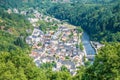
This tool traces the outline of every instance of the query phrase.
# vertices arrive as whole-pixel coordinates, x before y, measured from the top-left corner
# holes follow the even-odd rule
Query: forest
[[[119,2],[113,1],[115,2],[102,4],[100,2],[99,4],[93,3],[81,4],[78,2],[79,3],[65,4],[58,4],[54,6],[47,10],[48,13],[53,16],[59,19],[68,21],[70,23],[78,26],[80,25],[89,35],[90,33],[91,40],[102,41],[112,42],[113,40],[113,42],[117,41],[120,42],[120,14],[119,16],[120,12],[120,2]]]
[[[99,0],[91,0],[87,2],[83,2],[83,0],[72,0],[74,2],[72,3],[52,3],[48,4],[49,1],[43,0],[47,2],[44,3],[40,1],[42,0],[23,0],[23,2],[20,0],[0,0],[0,80],[120,80],[120,14],[120,5],[119,0],[105,0],[107,1]],[[38,67],[33,63],[33,59],[29,57],[29,55],[31,48],[25,43],[25,39],[28,34],[31,34],[26,32],[27,29],[31,29],[32,31],[32,27],[28,20],[27,20],[25,16],[13,13],[9,14],[5,11],[9,8],[19,8],[23,7],[27,8],[32,6],[35,8],[37,7],[41,10],[46,14],[57,18],[63,20],[65,20],[74,25],[81,26],[86,32],[90,34],[91,40],[101,41],[106,45],[98,51],[98,55],[96,55],[95,60],[93,64],[88,63],[90,62],[85,62],[85,65],[79,67],[76,75],[74,76],[71,75],[64,66],[62,67],[61,71],[57,72],[52,71],[51,65],[52,67],[54,64],[47,63],[42,65],[42,67]],[[80,1],[78,2],[76,4],[76,1]],[[44,4],[42,5],[39,4]],[[46,25],[45,23],[44,26]]]

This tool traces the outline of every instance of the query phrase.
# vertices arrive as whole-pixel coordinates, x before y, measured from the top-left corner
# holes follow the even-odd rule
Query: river
[[[82,36],[82,42],[85,49],[86,54],[89,55],[95,55],[96,54],[95,49],[91,46],[89,36],[85,31]]]

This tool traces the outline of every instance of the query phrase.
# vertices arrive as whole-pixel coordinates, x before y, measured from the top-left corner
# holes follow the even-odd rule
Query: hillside
[[[71,2],[64,2],[60,3],[60,2],[53,3],[49,0],[0,0],[0,80],[120,80],[120,14],[120,4],[119,0],[71,0]],[[30,9],[30,13],[32,13],[31,8],[34,10],[38,10],[41,13],[54,17],[72,24],[73,25],[82,26],[82,27],[90,36],[92,41],[93,40],[94,40],[102,42],[105,46],[98,50],[98,56],[97,54],[93,63],[90,62],[85,60],[84,64],[78,67],[77,66],[77,71],[76,75],[72,76],[69,71],[65,66],[61,66],[60,71],[53,71],[52,66],[56,66],[55,65],[53,60],[52,64],[49,62],[41,64],[41,67],[37,67],[33,61],[35,60],[34,54],[33,53],[33,58],[29,57],[32,50],[37,50],[32,48],[25,42],[26,37],[32,34],[33,27],[31,23],[27,20],[27,18],[32,16],[32,18],[34,14],[33,14],[26,16],[18,14],[13,13],[8,10],[12,10],[15,8],[19,10],[17,11],[22,11],[22,10],[26,12]],[[44,22],[46,21],[42,20],[38,22],[38,24],[42,25],[38,27],[46,33],[48,32],[45,30],[53,30],[55,29],[56,31],[60,29],[61,28],[57,29],[56,25],[53,26],[54,23]],[[71,35],[75,35],[76,34],[72,34],[68,36],[72,39]],[[58,59],[59,56],[52,55]],[[62,36],[66,36],[65,32],[62,32],[65,34]],[[54,47],[53,43],[50,47]],[[40,38],[42,37],[38,36],[36,37]],[[79,47],[77,44],[75,47]],[[70,57],[66,57],[67,60]],[[72,49],[68,49],[68,51],[70,50]],[[62,0],[65,1],[67,0]],[[41,45],[40,43],[39,46]],[[40,55],[42,54],[37,54]],[[62,54],[65,55],[67,54]]]
[[[90,3],[82,4],[78,3],[68,4],[59,4],[52,7],[47,11],[48,13],[62,20],[66,20],[72,24],[77,25],[83,26],[82,27],[86,32],[90,34],[91,38],[91,40],[104,41],[109,41],[107,42],[114,41],[120,41],[120,37],[119,34],[120,36],[119,30],[120,32],[120,3],[119,3],[113,2],[115,3],[101,4]]]
[[[55,79],[64,79],[71,80],[72,78],[71,74],[67,71],[65,71],[66,69],[67,68],[63,67],[63,70],[58,72],[53,72],[51,68],[51,63],[46,63],[40,68],[35,65],[35,63],[33,63],[33,59],[29,57],[30,51],[31,53],[31,48],[26,44],[25,39],[27,35],[32,34],[25,31],[31,29],[33,29],[31,25],[28,21],[25,16],[20,15],[12,13],[8,14],[4,9],[0,9],[0,80],[50,80],[54,78]]]

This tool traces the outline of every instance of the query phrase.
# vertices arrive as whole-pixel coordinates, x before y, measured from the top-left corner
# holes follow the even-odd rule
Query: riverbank
[[[100,42],[90,41],[91,45],[95,50],[96,54],[98,54],[98,49],[99,49],[105,45],[98,43]]]

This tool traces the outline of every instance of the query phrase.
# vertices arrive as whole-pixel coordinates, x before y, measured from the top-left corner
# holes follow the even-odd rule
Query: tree
[[[89,79],[94,80],[99,79],[97,80],[102,80],[106,79],[111,80],[120,79],[120,62],[119,64],[120,60],[120,54],[119,56],[120,50],[120,43],[113,43],[109,44],[105,44],[107,45],[99,51],[98,55],[97,55],[93,64],[93,65],[85,70],[85,74],[82,76],[86,76],[85,79]]]

